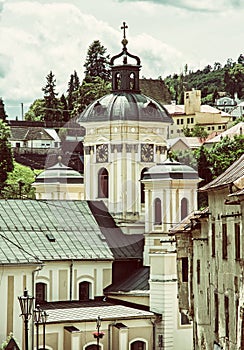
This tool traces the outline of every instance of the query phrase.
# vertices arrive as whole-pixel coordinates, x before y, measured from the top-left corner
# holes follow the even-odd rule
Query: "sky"
[[[121,27],[124,21],[128,27],[126,34],[128,41],[127,47],[129,52],[140,57],[142,66],[140,77],[156,79],[160,76],[165,79],[166,75],[183,72],[186,64],[190,70],[202,69],[208,64],[212,65],[216,62],[220,62],[223,66],[229,58],[236,62],[240,54],[244,53],[243,47],[244,39],[243,21],[244,15],[244,0],[108,0],[36,0],[32,1],[14,0],[0,0],[0,96],[3,100],[8,119],[22,119],[22,105],[24,114],[36,99],[44,97],[42,89],[46,83],[46,77],[51,70],[56,77],[56,90],[60,97],[62,93],[66,94],[69,79],[75,70],[82,82],[84,75],[84,65],[88,49],[94,40],[98,40],[106,49],[110,57],[121,52],[122,46],[121,42],[123,34]]]

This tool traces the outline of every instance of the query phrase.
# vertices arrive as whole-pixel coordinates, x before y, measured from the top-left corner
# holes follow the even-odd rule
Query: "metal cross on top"
[[[125,22],[123,22],[123,26],[121,28],[123,31],[123,38],[125,39],[126,38],[125,31],[127,28],[128,30],[128,27]]]

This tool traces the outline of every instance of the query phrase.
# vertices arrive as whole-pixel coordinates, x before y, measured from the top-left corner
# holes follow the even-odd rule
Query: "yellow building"
[[[230,115],[222,111],[208,105],[201,105],[201,90],[192,90],[184,93],[184,105],[178,105],[174,103],[164,106],[172,118],[173,120],[173,124],[169,126],[169,138],[175,138],[180,136],[184,136],[184,128],[188,127],[191,131],[196,124],[197,125],[204,128],[205,131],[209,134],[213,132],[221,132],[227,129],[228,124],[233,120]]]

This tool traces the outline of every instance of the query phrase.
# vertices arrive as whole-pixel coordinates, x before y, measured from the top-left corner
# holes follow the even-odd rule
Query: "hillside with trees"
[[[202,103],[212,105],[215,103],[216,98],[220,98],[219,93],[224,92],[229,96],[233,98],[235,93],[237,93],[239,99],[244,99],[244,55],[240,54],[236,62],[229,58],[223,67],[219,62],[215,62],[212,66],[208,65],[202,70],[192,71],[188,70],[188,66],[186,65],[183,73],[170,75],[164,80],[171,94],[173,100],[175,100],[177,104],[183,104],[184,100],[184,91],[189,91],[193,89],[201,90]]]

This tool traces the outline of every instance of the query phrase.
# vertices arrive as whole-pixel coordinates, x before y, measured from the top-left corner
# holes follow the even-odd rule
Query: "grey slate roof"
[[[134,272],[132,273],[130,277],[120,282],[116,283],[113,284],[104,289],[104,294],[111,293],[123,292],[144,291],[149,291],[149,282],[150,268],[145,266],[138,269]]]
[[[108,244],[116,260],[125,259],[142,259],[143,255],[144,243],[144,234],[124,234],[121,229],[117,226],[109,212],[103,201],[88,201],[89,206],[99,225],[102,232],[105,237]]]
[[[87,201],[57,201],[15,200],[0,200],[0,264],[29,263],[33,263],[41,261],[74,259],[72,260],[112,260],[113,258],[111,251],[88,205]]]
[[[232,183],[236,181],[243,176],[244,176],[244,153],[239,159],[232,164],[229,168],[216,178],[212,181],[199,189],[199,191],[205,191],[218,188],[225,187]]]
[[[98,314],[102,320],[123,320],[134,318],[132,319],[149,318],[154,317],[153,312],[147,311],[140,309],[122,305],[118,305],[110,303],[104,302],[94,302],[88,304],[74,303],[72,304],[66,303],[66,308],[63,303],[50,303],[42,305],[42,309],[47,311],[48,316],[47,323],[77,322],[96,322]]]

